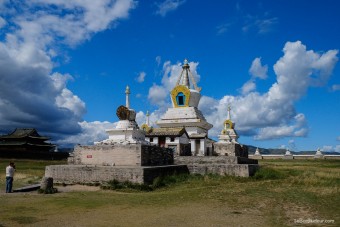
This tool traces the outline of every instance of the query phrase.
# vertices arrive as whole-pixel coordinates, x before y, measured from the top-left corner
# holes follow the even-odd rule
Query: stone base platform
[[[218,143],[214,143],[214,151],[217,155],[222,156],[239,157],[243,157],[248,158],[248,148],[247,146],[235,143],[224,143],[216,142]]]
[[[54,182],[57,183],[75,184],[84,183],[99,183],[106,182],[110,181],[114,179],[122,182],[127,181],[135,183],[139,183],[152,184],[154,179],[160,176],[172,175],[173,174],[190,173],[186,165],[177,165],[155,166],[107,166],[85,165],[52,165],[50,166],[46,166],[45,171],[45,177],[52,177]]]
[[[224,156],[205,156],[201,157],[197,156],[178,156],[174,158],[175,164],[180,165],[187,165],[188,168],[191,174],[203,174],[201,175],[212,173],[212,174],[227,175],[246,177],[253,176],[259,168],[258,161],[256,160],[246,158],[242,157]]]
[[[171,149],[148,145],[136,144],[100,144],[98,145],[89,145],[87,146],[79,145],[75,147],[74,151],[68,161],[69,164],[82,165],[89,165],[112,166],[154,166],[173,165],[173,153]]]

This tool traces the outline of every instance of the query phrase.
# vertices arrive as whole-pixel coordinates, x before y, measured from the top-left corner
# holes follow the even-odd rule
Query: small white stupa
[[[254,155],[261,155],[258,147],[257,147],[255,152]]]
[[[141,129],[145,132],[147,133],[152,131],[153,127],[150,125],[150,121],[149,117],[150,117],[149,111],[147,111],[146,114],[146,119],[145,123],[141,125]]]
[[[320,148],[318,148],[314,156],[314,158],[323,158],[324,156],[322,153]]]
[[[285,159],[294,159],[294,157],[291,153],[288,147],[286,150],[286,152],[284,156]]]
[[[323,155],[320,148],[318,148],[315,155]]]
[[[143,130],[139,129],[138,125],[135,120],[136,116],[136,111],[130,108],[130,99],[129,101],[130,89],[128,85],[125,92],[126,96],[126,105],[124,106],[122,105],[118,107],[116,113],[119,119],[120,119],[116,127],[117,128],[105,130],[109,134],[109,138],[100,142],[95,143],[98,144],[112,144],[116,143],[125,144],[136,144],[138,143],[145,144],[149,143],[145,139],[145,133]]]
[[[238,139],[239,137],[234,128],[235,127],[235,123],[231,120],[231,116],[230,112],[231,108],[229,104],[228,107],[227,118],[223,123],[224,127],[223,128],[220,135],[218,136],[219,140],[218,142],[214,143],[215,153],[216,155],[223,156],[235,156],[244,157],[248,158],[248,147],[240,144],[238,143]]]
[[[235,127],[235,123],[231,120],[231,116],[230,112],[231,108],[229,104],[228,106],[228,111],[227,118],[224,122],[224,127],[221,133],[218,137],[219,139],[218,143],[229,143],[238,144],[237,140],[238,140],[239,137],[234,128]]]

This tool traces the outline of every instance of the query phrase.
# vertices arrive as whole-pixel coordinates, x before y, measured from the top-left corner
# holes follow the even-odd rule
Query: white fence
[[[340,161],[340,154],[338,155],[299,155],[291,154],[293,155],[275,154],[263,154],[258,155],[249,155],[249,158],[254,159],[339,159]]]

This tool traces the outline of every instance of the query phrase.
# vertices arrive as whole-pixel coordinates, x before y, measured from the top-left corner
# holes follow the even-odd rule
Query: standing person
[[[12,191],[13,182],[13,178],[15,170],[15,166],[13,162],[11,162],[10,161],[9,166],[6,167],[6,193],[11,193]]]

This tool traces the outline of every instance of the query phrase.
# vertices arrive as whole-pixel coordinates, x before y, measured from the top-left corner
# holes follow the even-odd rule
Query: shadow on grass
[[[17,222],[19,224],[32,224],[36,223],[40,221],[41,220],[35,217],[23,216],[18,216],[16,217],[11,218],[11,220]]]
[[[178,184],[189,180],[189,178],[193,179],[198,177],[196,175],[180,174],[177,175],[161,176],[154,179],[152,184],[151,185],[134,183],[128,181],[120,182],[119,181],[115,179],[108,182],[102,185],[101,186],[102,189],[111,190],[127,191],[131,190],[136,191],[145,191],[143,192],[153,191],[160,188],[169,187],[167,186]]]

